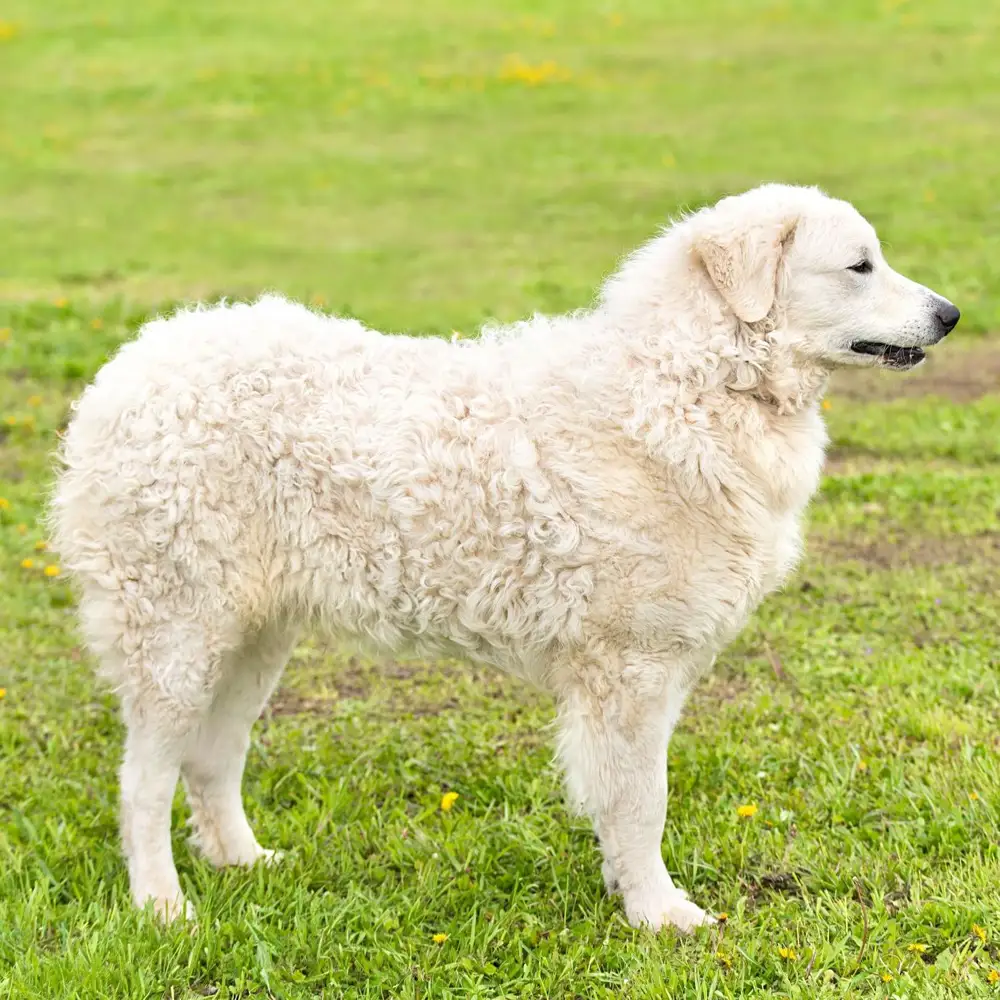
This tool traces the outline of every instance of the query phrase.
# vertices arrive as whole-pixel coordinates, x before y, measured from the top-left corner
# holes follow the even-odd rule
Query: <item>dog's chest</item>
[[[720,647],[736,634],[765,595],[780,585],[797,563],[802,547],[802,515],[818,484],[825,442],[821,421],[808,418],[792,426],[790,433],[756,439],[752,451],[732,453],[734,473],[719,492],[686,493],[651,463],[627,478],[662,483],[657,502],[650,503],[650,489],[632,492],[621,509],[632,536],[649,546],[641,556],[622,551],[620,560],[610,560],[602,574],[605,584],[602,604],[610,619],[616,605],[620,621],[628,621],[632,641],[662,648]]]
[[[751,575],[760,581],[760,597],[779,586],[798,561],[802,546],[804,513],[819,486],[827,437],[819,411],[812,409],[774,424],[752,442],[744,442],[736,457],[740,475],[730,488],[729,499],[732,505],[733,537],[743,540],[748,551]]]

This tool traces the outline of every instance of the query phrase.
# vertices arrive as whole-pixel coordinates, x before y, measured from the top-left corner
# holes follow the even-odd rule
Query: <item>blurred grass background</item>
[[[924,1000],[995,996],[1000,982],[1000,509],[1000,58],[1000,5],[959,0],[536,3],[374,0],[178,4],[157,0],[7,0],[0,11],[0,874],[0,997],[43,998],[585,997],[589,998],[902,997]],[[602,886],[590,828],[566,813],[545,730],[552,709],[545,699],[470,664],[358,661],[309,639],[297,649],[281,691],[255,731],[246,780],[248,812],[264,843],[287,851],[281,868],[218,874],[187,849],[177,801],[174,853],[199,926],[162,931],[131,910],[116,831],[116,767],[122,739],[113,697],[98,685],[74,627],[73,599],[40,523],[59,430],[84,382],[149,313],[174,301],[277,289],[392,331],[470,332],[482,319],[585,306],[616,260],[677,212],[768,179],[817,184],[854,202],[878,227],[894,266],[954,299],[964,311],[961,327],[913,376],[838,378],[826,414],[835,446],[811,518],[808,559],[785,591],[770,600],[697,691],[671,746],[666,864],[700,904],[730,916],[717,930],[685,940],[630,930]],[[447,814],[439,806],[445,790],[460,794]]]
[[[635,0],[621,3],[356,0],[283,4],[218,0],[200,5],[112,0],[7,0],[0,48],[0,229],[0,292],[10,298],[124,295],[143,302],[274,288],[358,313],[377,326],[435,331],[473,326],[484,314],[506,317],[585,304],[619,255],[645,238],[672,213],[768,179],[816,184],[857,203],[879,229],[895,266],[962,302],[965,333],[1000,326],[1000,164],[1000,6],[963,0],[796,2],[706,0],[696,5]]]

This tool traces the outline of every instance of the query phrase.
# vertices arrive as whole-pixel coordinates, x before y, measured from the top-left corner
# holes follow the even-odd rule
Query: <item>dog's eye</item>
[[[847,269],[853,272],[861,274],[865,274],[870,273],[873,269],[872,261],[865,259],[854,265],[849,266]]]

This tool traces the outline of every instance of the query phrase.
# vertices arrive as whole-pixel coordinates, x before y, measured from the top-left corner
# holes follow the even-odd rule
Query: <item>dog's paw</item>
[[[190,839],[192,844],[210,864],[217,868],[234,867],[249,867],[259,864],[271,865],[279,863],[283,856],[282,852],[263,848],[253,838],[232,838],[225,842],[216,837],[210,840],[199,834],[194,834]]]
[[[284,852],[264,848],[255,843],[240,850],[231,852],[219,866],[242,867],[251,867],[257,865],[271,866],[279,864],[284,859]]]
[[[715,919],[689,899],[684,891],[674,887],[653,891],[628,893],[625,898],[626,915],[632,927],[646,927],[656,931],[671,925],[684,933],[692,933],[697,927],[715,924]]]
[[[168,924],[180,921],[193,923],[195,919],[195,910],[191,903],[184,899],[183,895],[179,893],[169,895],[147,897],[140,905],[151,909],[155,917],[164,924]]]

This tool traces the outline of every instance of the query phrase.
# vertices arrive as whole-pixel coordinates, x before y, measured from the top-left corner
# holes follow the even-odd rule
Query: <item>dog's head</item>
[[[778,321],[774,335],[801,358],[829,367],[855,365],[908,369],[924,360],[924,348],[941,340],[955,327],[961,313],[951,302],[894,271],[885,260],[874,228],[848,203],[828,197],[816,189],[772,184],[724,199],[686,219],[693,265],[708,275],[709,285],[743,324],[755,324],[773,315]]]

